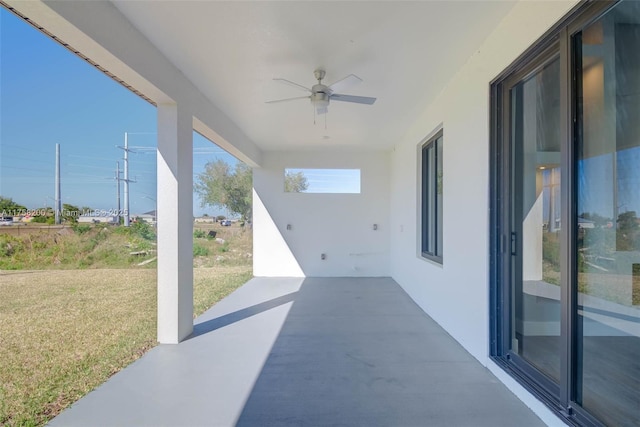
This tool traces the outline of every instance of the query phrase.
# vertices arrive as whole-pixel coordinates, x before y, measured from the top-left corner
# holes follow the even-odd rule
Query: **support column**
[[[193,329],[193,211],[192,205],[193,191],[193,143],[192,139],[193,127],[191,114],[182,107],[175,104],[160,104],[157,108],[158,115],[157,190],[158,273],[158,342],[163,343],[178,343],[189,335]]]

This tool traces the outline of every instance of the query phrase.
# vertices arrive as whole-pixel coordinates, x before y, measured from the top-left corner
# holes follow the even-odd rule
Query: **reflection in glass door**
[[[640,1],[622,0],[618,2],[585,2],[552,34],[514,64],[492,86],[492,230],[492,349],[492,356],[560,416],[577,425],[640,426]]]
[[[511,278],[511,352],[524,360],[557,384],[560,377],[560,227],[560,182],[561,178],[560,157],[559,99],[560,95],[559,62],[557,58],[530,75],[518,82],[510,88],[512,157],[511,162],[511,253],[512,257]]]
[[[607,425],[624,426],[640,426],[640,39],[640,3],[623,2],[578,34],[575,41],[579,99],[577,155],[577,221],[578,227],[576,265],[577,302],[576,399],[580,405]]]

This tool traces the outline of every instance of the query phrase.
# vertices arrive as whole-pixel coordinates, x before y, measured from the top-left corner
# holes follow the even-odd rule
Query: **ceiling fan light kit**
[[[315,69],[314,75],[318,83],[313,85],[311,89],[297,83],[281,78],[275,78],[274,80],[311,93],[309,96],[290,98],[271,101],[267,101],[267,103],[273,103],[286,102],[301,99],[309,99],[317,114],[324,114],[328,112],[328,107],[331,100],[371,105],[376,101],[377,98],[338,94],[336,91],[345,89],[350,86],[362,82],[362,79],[352,74],[328,86],[321,83],[327,73],[322,69]]]
[[[315,107],[317,114],[323,114],[327,112],[330,98],[328,94],[322,92],[313,93],[310,97],[311,103]]]

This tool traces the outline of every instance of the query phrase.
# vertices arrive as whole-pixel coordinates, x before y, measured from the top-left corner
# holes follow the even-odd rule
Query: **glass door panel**
[[[606,424],[620,426],[640,426],[640,39],[640,4],[633,2],[621,2],[604,16],[583,30],[575,39],[579,100],[578,104],[577,177],[577,264],[576,351],[576,399],[579,404]]]
[[[559,107],[560,91],[559,60],[555,59],[531,75],[514,85],[510,90],[511,120],[511,202],[511,301],[511,352],[524,360],[555,383],[560,380],[560,229],[563,225],[560,221],[560,185],[561,179],[560,156],[560,112]]]

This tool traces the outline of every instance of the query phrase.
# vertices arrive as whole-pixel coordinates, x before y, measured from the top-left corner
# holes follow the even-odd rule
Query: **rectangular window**
[[[360,179],[360,169],[301,169],[287,168],[284,172],[284,188],[285,192],[294,193],[303,193],[358,194],[361,192]]]
[[[422,255],[426,258],[442,263],[443,257],[443,169],[443,134],[441,130],[432,138],[428,140],[422,148],[422,189],[421,193],[422,203],[422,218],[421,249]]]

